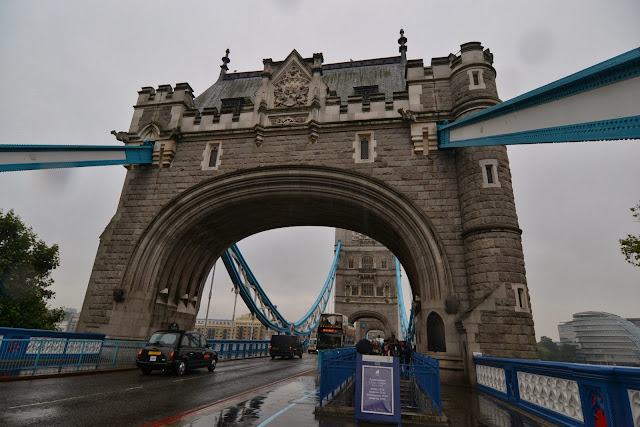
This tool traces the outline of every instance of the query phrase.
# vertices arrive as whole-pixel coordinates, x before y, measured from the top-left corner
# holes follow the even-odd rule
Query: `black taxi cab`
[[[218,354],[200,333],[194,331],[176,330],[171,329],[154,332],[147,343],[139,352],[136,360],[136,364],[143,374],[148,375],[154,370],[174,371],[178,375],[183,375],[188,369],[206,368],[211,372],[215,370],[218,360]]]

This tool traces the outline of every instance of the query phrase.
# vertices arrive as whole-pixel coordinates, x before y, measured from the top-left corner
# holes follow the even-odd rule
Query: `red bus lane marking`
[[[259,387],[258,387],[246,392],[236,395],[214,402],[196,407],[189,410],[185,411],[145,424],[139,427],[159,427],[179,420],[203,411],[253,393],[260,390],[271,387],[275,385],[298,377],[303,376],[316,372],[316,369],[312,369]]]

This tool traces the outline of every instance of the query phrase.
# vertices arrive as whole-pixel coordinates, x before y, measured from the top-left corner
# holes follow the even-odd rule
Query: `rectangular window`
[[[360,149],[361,159],[364,160],[369,159],[369,143],[368,139],[363,137],[360,142]]]
[[[351,295],[354,296],[358,296],[359,294],[359,290],[358,286],[353,286],[351,291]]]
[[[218,145],[215,145],[211,147],[211,149],[209,161],[209,167],[214,168],[212,167],[216,167],[217,163],[218,153]]]
[[[525,308],[524,301],[524,289],[522,288],[517,288],[518,304],[520,308]]]
[[[472,73],[473,80],[473,84],[477,86],[478,84],[479,86],[479,78],[477,70]]]
[[[376,296],[378,297],[382,297],[384,296],[384,292],[383,287],[379,286],[376,289]]]
[[[373,296],[373,284],[369,283],[365,283],[363,284],[362,285],[362,295],[365,296]]]
[[[494,180],[493,179],[493,165],[489,164],[488,163],[485,167],[487,178],[487,183],[489,184],[493,184]]]

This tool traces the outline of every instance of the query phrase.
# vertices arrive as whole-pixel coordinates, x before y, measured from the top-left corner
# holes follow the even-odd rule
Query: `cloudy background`
[[[398,55],[398,30],[404,27],[410,59],[439,57],[458,52],[460,44],[479,40],[494,53],[499,93],[503,101],[640,46],[639,1],[418,1],[389,2],[305,1],[172,2],[164,1],[54,1],[2,0],[0,4],[0,144],[118,145],[110,130],[128,130],[139,87],[188,82],[198,95],[217,80],[225,48],[231,48],[230,71],[262,70],[262,58],[284,59],[295,47],[305,58],[322,51],[326,63]],[[631,233],[640,234],[640,224],[634,221],[628,209],[640,200],[640,141],[617,141],[508,147],[537,335],[547,335],[557,339],[557,323],[571,319],[572,313],[596,309],[628,317],[640,317],[640,269],[625,263],[617,240]],[[0,173],[0,210],[13,209],[46,243],[60,245],[61,265],[54,273],[56,297],[51,306],[81,307],[101,233],[115,212],[125,174],[124,167],[112,167]],[[239,243],[242,251],[267,292],[289,320],[297,320],[308,308],[325,280],[333,256],[333,230],[320,228],[295,228],[262,233]],[[231,285],[223,268],[216,270],[211,317],[230,318],[233,305]],[[239,300],[238,313],[248,311]]]

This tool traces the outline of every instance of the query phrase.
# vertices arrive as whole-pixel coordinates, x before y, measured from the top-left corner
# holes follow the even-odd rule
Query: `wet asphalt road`
[[[214,372],[210,373],[205,369],[199,369],[178,377],[173,374],[155,371],[149,376],[144,376],[138,370],[73,377],[41,379],[11,382],[0,382],[0,426],[27,426],[34,425],[50,427],[58,426],[140,426],[182,412],[238,395],[315,368],[317,357],[306,355],[301,359],[277,359],[264,358],[234,361],[220,363]]]

